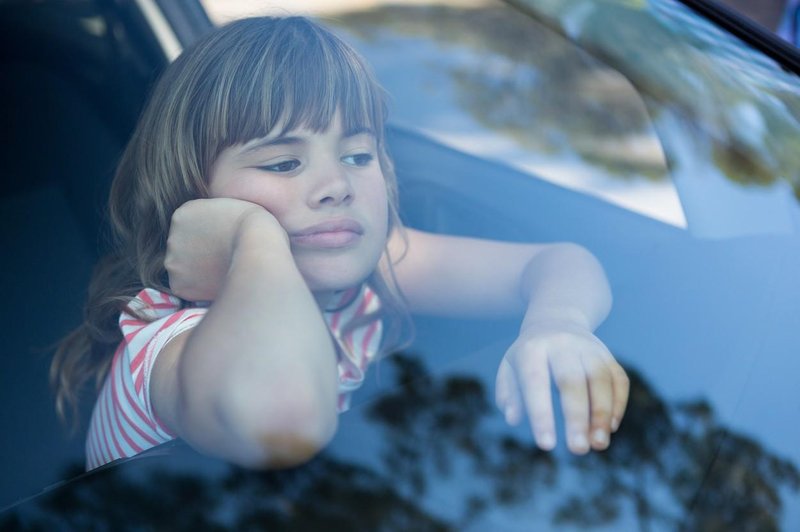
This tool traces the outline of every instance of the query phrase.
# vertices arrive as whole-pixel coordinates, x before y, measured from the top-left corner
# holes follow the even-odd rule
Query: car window
[[[800,366],[796,318],[800,313],[798,202],[800,187],[800,81],[775,62],[675,0],[530,0],[508,3],[479,0],[380,2],[371,0],[270,2],[201,1],[216,24],[247,15],[305,13],[341,34],[368,59],[391,98],[388,144],[398,174],[403,222],[416,229],[515,241],[580,243],[595,254],[606,269],[614,296],[614,309],[597,333],[628,371],[632,388],[627,414],[608,451],[573,457],[562,445],[549,454],[536,448],[528,425],[508,426],[493,403],[497,365],[519,329],[516,319],[464,320],[417,317],[413,343],[373,365],[327,449],[307,465],[283,471],[251,472],[204,457],[175,442],[77,479],[18,509],[6,522],[47,529],[67,523],[82,529],[113,520],[163,526],[293,529],[504,530],[796,529],[800,524],[800,428],[792,422],[800,405],[795,382]],[[120,492],[138,504],[117,504]]]
[[[578,241],[596,253],[609,271],[616,307],[598,333],[631,371],[635,386],[625,431],[606,453],[579,460],[538,454],[523,430],[505,433],[492,411],[493,367],[514,325],[419,321],[417,340],[408,353],[385,362],[384,381],[403,383],[404,392],[363,392],[364,406],[345,421],[362,428],[351,434],[373,434],[367,427],[381,427],[377,456],[365,460],[429,515],[479,530],[491,525],[511,529],[530,518],[545,527],[594,525],[611,529],[683,526],[702,529],[718,526],[716,501],[725,500],[733,523],[767,528],[798,523],[796,431],[783,423],[800,402],[782,368],[795,367],[792,315],[799,305],[792,267],[798,262],[798,79],[773,61],[675,1],[529,1],[516,8],[493,2],[353,6],[317,15],[359,46],[392,96],[393,145],[408,223],[426,229],[518,239]],[[343,437],[347,444],[332,447],[349,461],[363,452],[355,436]]]

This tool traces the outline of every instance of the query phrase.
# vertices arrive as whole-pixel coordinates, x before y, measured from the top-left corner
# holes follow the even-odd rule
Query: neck
[[[364,285],[358,285],[347,289],[315,293],[314,296],[321,311],[326,312],[334,312],[339,311],[347,307],[357,298]]]

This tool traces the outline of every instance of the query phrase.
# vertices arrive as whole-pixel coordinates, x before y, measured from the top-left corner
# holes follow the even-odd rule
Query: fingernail
[[[588,450],[589,446],[586,436],[582,433],[575,435],[572,439],[572,444],[573,450],[580,452],[584,452]]]
[[[511,424],[512,422],[512,414],[513,414],[511,406],[506,405],[504,412],[505,419],[507,423]]]
[[[599,445],[604,446],[608,445],[609,437],[607,433],[603,429],[599,429],[594,432],[592,437],[594,442]]]
[[[539,443],[540,447],[546,450],[552,450],[555,446],[555,436],[551,433],[545,433],[540,435],[539,439]]]
[[[612,417],[611,424],[611,428],[613,432],[616,432],[618,430],[619,426],[619,419],[616,417]]]

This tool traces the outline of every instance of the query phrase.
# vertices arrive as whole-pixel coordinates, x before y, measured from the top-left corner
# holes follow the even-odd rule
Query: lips
[[[347,247],[354,245],[359,241],[364,232],[362,225],[356,221],[351,219],[337,219],[323,222],[290,234],[290,240],[293,246],[323,249],[333,249]]]

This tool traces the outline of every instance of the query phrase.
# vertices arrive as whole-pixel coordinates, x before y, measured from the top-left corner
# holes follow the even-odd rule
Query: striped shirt
[[[144,289],[127,306],[132,310],[121,313],[119,324],[124,337],[114,355],[109,373],[100,392],[92,414],[86,442],[87,471],[117,459],[129,457],[177,437],[156,416],[150,400],[150,376],[158,354],[171,339],[197,325],[208,309],[198,306],[181,309],[181,302],[177,297],[152,289]],[[355,327],[347,326],[365,315],[376,313],[380,306],[377,295],[367,285],[342,292],[333,310],[325,311],[323,315],[337,346],[339,386],[338,411],[343,412],[349,408],[351,393],[361,386],[367,366],[377,354],[382,334],[382,322],[376,319]]]

